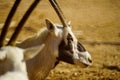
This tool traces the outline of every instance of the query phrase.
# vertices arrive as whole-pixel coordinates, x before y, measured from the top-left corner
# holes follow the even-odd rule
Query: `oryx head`
[[[63,31],[63,35],[64,35],[62,40],[59,46],[59,59],[66,62],[73,64],[77,64],[81,66],[82,67],[86,67],[90,65],[91,65],[92,61],[90,54],[88,53],[84,47],[77,39],[73,33],[70,27],[70,26],[69,26],[65,28],[64,26]]]
[[[56,28],[59,29],[61,29],[61,31],[60,30],[56,30],[60,32],[56,32],[60,34],[61,32],[62,37],[61,36],[61,41],[59,45],[59,55],[57,59],[60,60],[61,60],[68,63],[73,64],[77,64],[81,66],[82,67],[86,67],[90,65],[91,65],[92,61],[90,54],[88,53],[84,47],[77,39],[73,33],[71,29],[71,27],[70,23],[67,23],[65,19],[65,17],[62,12],[59,6],[56,1],[57,0],[49,0],[51,4],[55,10],[59,17],[61,22],[62,22],[63,26],[59,26],[61,25],[57,26],[56,24]]]
[[[88,53],[84,47],[77,39],[73,33],[69,24],[68,25],[67,27],[63,27],[62,25],[54,24],[50,20],[46,19],[46,21],[47,27],[53,37],[52,38],[54,37],[54,41],[53,43],[54,47],[56,45],[58,45],[58,53],[56,57],[58,61],[62,61],[72,64],[76,64],[81,66],[82,67],[86,67],[90,65],[91,65],[92,61],[90,54]]]

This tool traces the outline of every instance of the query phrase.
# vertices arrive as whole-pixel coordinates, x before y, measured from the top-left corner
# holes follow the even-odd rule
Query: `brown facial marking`
[[[83,52],[87,51],[86,50],[78,41],[77,43],[77,47],[78,51]]]
[[[72,43],[73,39],[71,35],[68,33],[67,38],[67,45],[66,43],[65,49],[70,52],[73,53],[73,48]]]
[[[71,35],[68,33],[67,38],[66,37],[67,41],[67,42],[66,44],[64,40],[62,40],[59,46],[59,55],[58,60],[61,60],[68,63],[73,64],[74,64],[73,57],[73,52],[72,47],[73,49],[72,43],[73,39]]]
[[[67,38],[68,41],[71,41],[69,40],[73,41],[73,39],[70,33],[68,33]]]

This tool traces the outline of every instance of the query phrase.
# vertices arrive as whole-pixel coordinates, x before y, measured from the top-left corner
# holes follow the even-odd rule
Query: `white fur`
[[[27,75],[23,73],[18,71],[13,71],[15,72],[8,72],[5,74],[1,76],[0,75],[0,80],[28,80],[28,79]]]
[[[91,61],[92,60],[91,57],[91,56],[87,51],[85,52],[79,52],[78,54],[74,54],[74,59],[76,64],[80,65],[81,67],[85,67],[86,64],[87,65],[91,65],[91,62],[89,62],[88,57]],[[82,61],[82,65],[81,63]],[[84,64],[85,64],[85,65],[84,65]]]
[[[9,71],[3,75],[1,77],[0,75],[0,80],[28,80],[27,74],[26,71],[26,66],[24,60],[23,62],[24,57],[23,54],[23,50],[19,48],[15,47],[9,47],[11,46],[6,47],[2,47],[2,50],[0,52],[0,56],[3,55],[5,55],[0,59],[4,60],[2,59],[6,57],[9,61],[10,59],[13,64],[13,68],[14,67],[13,71]]]
[[[1,59],[4,63],[2,64],[1,62],[0,67],[1,65],[5,67],[1,68],[4,70],[5,69],[9,69],[4,71],[6,71],[6,73],[1,75],[0,78],[0,80],[28,80],[28,78],[27,73],[25,60],[31,59],[37,55],[44,47],[44,44],[43,44],[40,46],[34,47],[26,49],[23,50],[23,49],[16,47],[9,47],[11,46],[2,47],[0,50],[0,61]],[[12,67],[11,65],[12,63]],[[10,68],[10,72],[9,70]]]
[[[29,47],[37,46],[43,44],[41,43],[45,43],[45,45],[44,49],[40,52],[39,53],[36,57],[30,60],[29,60],[26,62],[28,74],[30,78],[30,80],[39,80],[43,79],[47,76],[51,69],[53,69],[54,66],[58,56],[58,48],[62,38],[63,38],[63,30],[61,29],[56,28],[56,25],[52,24],[53,25],[53,29],[49,29],[51,28],[48,26],[40,30],[37,34],[33,36],[28,38],[21,43],[19,44],[17,44],[17,46],[25,49]],[[48,24],[47,21],[46,23]],[[31,66],[32,65],[34,66]]]

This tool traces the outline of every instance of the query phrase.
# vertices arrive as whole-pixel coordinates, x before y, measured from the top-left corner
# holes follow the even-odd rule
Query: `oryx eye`
[[[71,34],[68,33],[67,38],[68,41],[73,41],[73,39],[71,35]]]
[[[65,48],[67,50],[72,50],[73,47],[72,44],[73,39],[71,35],[68,33],[67,38],[67,44]]]

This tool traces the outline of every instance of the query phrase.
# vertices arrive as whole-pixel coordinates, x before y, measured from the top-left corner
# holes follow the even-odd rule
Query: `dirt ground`
[[[56,68],[52,70],[46,80],[120,80],[120,0],[58,0],[59,3],[67,19],[72,21],[72,27],[73,31],[78,39],[92,55],[93,63],[90,67],[86,68],[80,68],[79,66],[67,64],[68,63],[60,62],[60,63]],[[60,22],[55,12],[48,2],[48,0],[42,0],[37,7],[32,13],[25,25],[18,39],[18,40],[22,40],[26,38],[31,35],[35,34],[41,28],[46,25],[44,21],[47,17],[48,18],[54,22],[56,23],[60,23]],[[22,0],[22,1],[13,19],[14,25],[10,25],[14,27],[9,28],[9,33],[7,37],[10,37],[13,31],[15,26],[16,26],[26,10],[33,0]],[[0,24],[4,23],[9,11],[13,4],[15,0],[0,0]]]

